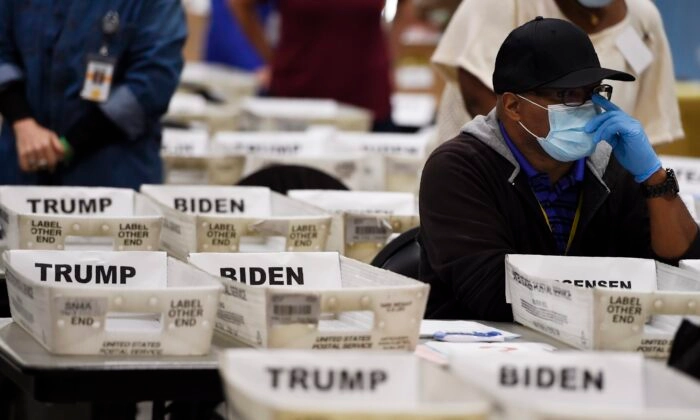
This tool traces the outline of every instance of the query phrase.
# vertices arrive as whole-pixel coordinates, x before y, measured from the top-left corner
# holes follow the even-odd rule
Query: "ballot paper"
[[[462,343],[434,341],[427,341],[424,346],[444,357],[449,356],[454,353],[472,352],[479,353],[519,353],[542,352],[552,352],[558,349],[548,344],[536,342],[511,342],[489,343]],[[434,357],[438,359],[439,355]]]
[[[520,337],[520,335],[512,333],[485,325],[474,321],[453,321],[431,320],[422,320],[420,328],[420,338],[437,339],[441,341],[470,342],[499,342]]]

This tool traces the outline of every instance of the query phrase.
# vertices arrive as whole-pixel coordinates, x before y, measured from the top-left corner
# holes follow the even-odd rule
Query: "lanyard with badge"
[[[119,25],[119,14],[115,11],[110,11],[102,18],[102,46],[97,54],[89,54],[88,59],[83,88],[80,95],[84,99],[95,102],[103,102],[109,97],[116,60],[114,57],[110,57],[109,52],[108,45],[113,35],[118,31]]]
[[[564,255],[567,255],[574,238],[580,218],[581,211],[582,207],[583,197],[583,192],[579,196],[577,207],[573,221],[571,227]],[[547,224],[551,232],[553,232],[551,224],[548,216],[545,210],[539,202],[538,203]]]

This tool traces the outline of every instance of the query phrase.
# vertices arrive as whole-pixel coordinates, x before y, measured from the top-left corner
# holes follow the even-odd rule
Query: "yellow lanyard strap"
[[[582,193],[579,196],[577,207],[571,228],[565,252],[565,256],[568,252],[576,232],[578,223],[579,223],[582,205]],[[552,232],[552,228],[547,214],[543,207],[538,200],[538,205],[539,205],[546,222],[551,232]]]

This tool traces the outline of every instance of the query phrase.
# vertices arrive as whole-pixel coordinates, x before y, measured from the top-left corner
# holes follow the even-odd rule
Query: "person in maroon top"
[[[266,0],[228,0],[239,21],[243,30],[265,61],[271,64],[271,80],[269,92],[272,96],[308,98],[328,98],[368,109],[374,113],[374,128],[386,127],[391,120],[390,96],[391,92],[389,48],[382,24],[382,12],[385,0],[276,0],[281,22],[279,43],[273,51],[264,34],[264,30],[255,14],[255,5]]]

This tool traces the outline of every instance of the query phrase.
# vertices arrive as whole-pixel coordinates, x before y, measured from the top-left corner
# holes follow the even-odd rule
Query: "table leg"
[[[164,420],[165,418],[165,401],[160,400],[158,401],[153,401],[152,410],[152,420]]]

